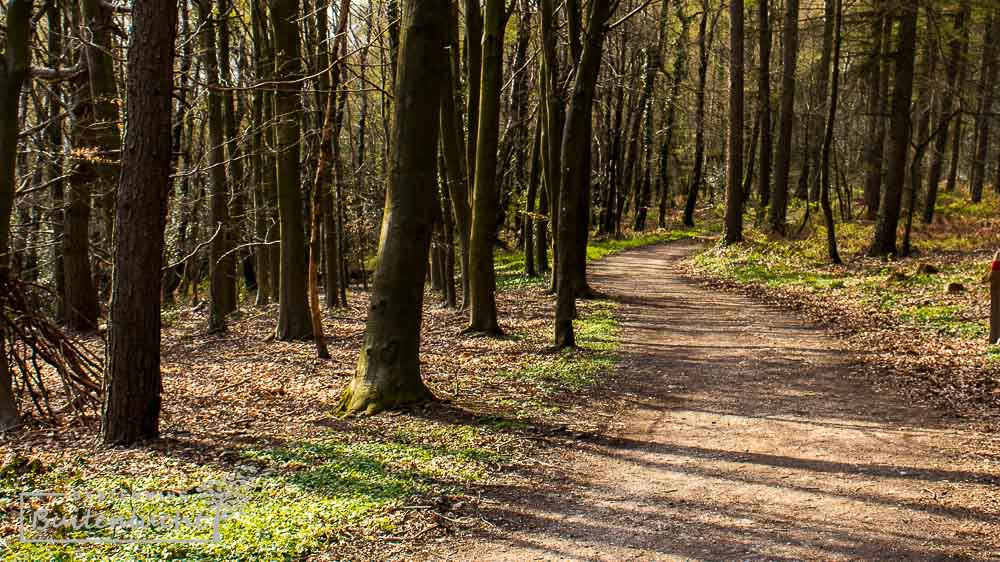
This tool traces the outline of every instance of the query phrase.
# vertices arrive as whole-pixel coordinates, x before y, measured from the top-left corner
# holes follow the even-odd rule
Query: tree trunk
[[[536,122],[534,140],[531,146],[525,216],[523,223],[523,242],[525,273],[528,277],[535,277],[539,275],[535,261],[534,220],[535,212],[535,202],[537,195],[540,176],[541,123],[540,119]]]
[[[131,444],[141,439],[158,437],[161,401],[160,344],[160,300],[162,255],[171,167],[171,109],[173,85],[173,64],[178,4],[173,0],[142,0],[134,3],[132,37],[128,57],[127,129],[124,147],[116,217],[115,262],[109,320],[104,406],[102,414],[101,437],[105,444]]]
[[[1000,30],[1000,13],[991,13],[988,17],[985,28],[983,56],[983,64],[980,78],[978,99],[979,104],[975,122],[975,151],[972,166],[970,185],[970,197],[973,204],[981,201],[986,172],[986,162],[990,138],[990,128],[995,86],[997,78],[998,68],[997,60],[998,48],[995,40]]]
[[[796,79],[795,74],[798,50],[798,22],[799,0],[785,0],[782,94],[781,101],[777,153],[775,161],[775,180],[771,194],[768,221],[771,232],[781,235],[786,234],[786,221],[789,190],[789,180],[792,151],[792,136],[795,117],[794,106]]]
[[[821,170],[821,186],[820,201],[823,212],[827,234],[828,255],[832,263],[837,264],[842,263],[838,251],[833,214],[830,201],[830,165],[831,153],[838,102],[839,88],[840,60],[842,37],[842,0],[832,0],[836,3],[835,10],[835,27],[833,44],[831,89],[830,94],[829,111],[826,122],[824,142],[822,147]]]
[[[729,96],[729,128],[725,227],[724,244],[731,244],[742,241],[743,217],[743,202],[742,189],[743,171],[744,67],[744,9],[743,0],[730,0],[730,73]]]
[[[758,187],[758,194],[761,210],[769,205],[773,146],[773,141],[771,125],[771,114],[770,63],[772,35],[770,21],[770,0],[759,0],[758,4],[759,12],[759,42],[760,66],[758,84],[758,99],[761,131],[760,150],[760,169]]]
[[[897,229],[906,170],[907,156],[910,141],[911,125],[910,108],[913,85],[917,15],[916,5],[899,6],[900,18],[899,36],[895,58],[895,82],[893,92],[890,134],[890,151],[885,190],[882,195],[873,243],[869,251],[869,255],[876,256],[896,255]]]
[[[113,183],[119,174],[121,145],[119,136],[118,97],[112,54],[112,9],[98,0],[82,0],[81,5],[81,33],[86,33],[86,41],[82,43],[81,55],[87,70],[75,81],[75,116],[72,139],[74,160],[70,178],[70,191],[66,217],[66,232],[64,238],[64,260],[66,287],[66,324],[73,329],[88,331],[96,329],[99,312],[98,296],[90,260],[90,222],[93,196],[100,201],[106,222],[112,211],[107,208],[113,200]],[[105,223],[102,229],[110,243],[110,230]]]
[[[10,245],[9,237],[16,183],[15,176],[17,156],[17,141],[19,134],[19,111],[21,90],[29,71],[31,55],[30,47],[31,33],[30,23],[33,5],[32,0],[11,0],[7,3],[6,18],[6,42],[0,66],[0,222],[0,281],[6,282],[10,275],[9,251]],[[0,330],[0,386],[0,430],[12,429],[18,422],[17,405],[13,392],[12,377],[6,355],[5,345],[9,335],[4,330]]]
[[[880,201],[882,178],[883,158],[886,131],[885,119],[888,77],[890,70],[884,53],[889,48],[887,43],[892,20],[886,10],[884,0],[880,0],[879,7],[882,11],[872,24],[873,47],[869,60],[870,67],[869,86],[870,90],[867,102],[868,122],[868,141],[865,152],[866,175],[864,191],[864,200],[868,220],[876,220]]]
[[[705,93],[708,65],[707,32],[707,25],[709,14],[709,5],[708,0],[702,0],[702,12],[699,27],[698,39],[699,57],[699,80],[696,98],[695,129],[695,146],[694,163],[683,216],[683,224],[688,227],[694,227],[694,213],[703,178],[705,143]],[[790,4],[798,0],[788,0]]]
[[[379,250],[363,345],[354,379],[344,392],[338,410],[345,412],[364,412],[368,413],[434,398],[421,379],[418,356],[422,315],[423,289],[432,224],[431,220],[437,182],[436,160],[442,82],[438,79],[446,69],[445,52],[448,1],[443,0],[405,0],[399,72],[396,88],[386,204]]]
[[[949,43],[949,56],[946,66],[946,82],[945,91],[940,102],[939,110],[940,128],[934,141],[930,167],[928,174],[928,189],[922,216],[922,221],[926,224],[932,223],[933,219],[938,191],[944,164],[944,157],[949,135],[948,134],[950,123],[955,107],[955,97],[959,92],[958,76],[961,65],[967,31],[967,22],[970,12],[970,5],[968,0],[964,0],[954,18],[953,31],[954,35]]]
[[[230,197],[226,171],[223,101],[219,83],[219,68],[216,44],[216,26],[212,0],[197,0],[200,20],[203,62],[207,80],[209,146],[207,147],[211,185],[209,228],[212,237],[209,247],[210,297],[208,325],[208,333],[222,332],[226,330],[225,316],[235,308],[235,286],[234,282],[235,262],[232,251],[232,236],[228,205]]]
[[[279,314],[276,336],[278,340],[308,339],[312,334],[309,305],[307,299],[305,240],[302,211],[300,162],[301,112],[301,68],[298,0],[271,0],[271,15],[274,37],[276,78],[282,81],[275,94],[275,118],[277,122],[277,186],[280,233],[280,247]]]
[[[498,202],[497,153],[499,137],[499,117],[503,59],[503,39],[506,20],[503,0],[487,0],[483,22],[481,79],[479,85],[479,103],[471,232],[470,241],[470,319],[467,331],[494,334],[501,333],[497,318],[495,294],[495,275],[493,261],[493,246],[496,235],[497,207]]]
[[[589,168],[590,137],[589,133],[596,82],[600,67],[601,53],[606,29],[604,23],[609,11],[609,0],[592,0],[582,53],[575,71],[562,140],[562,157],[558,236],[557,297],[555,325],[555,345],[559,348],[575,347],[575,338],[572,322],[575,312],[575,300],[578,290],[572,274],[579,265],[573,262],[580,259],[580,253],[575,246],[579,241],[577,221],[587,219],[579,216],[579,189],[589,189]]]

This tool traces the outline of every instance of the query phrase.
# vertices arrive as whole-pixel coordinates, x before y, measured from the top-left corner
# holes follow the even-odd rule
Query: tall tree
[[[64,257],[66,322],[69,327],[79,330],[96,330],[99,313],[98,295],[91,264],[90,231],[93,197],[101,202],[102,231],[109,242],[111,237],[110,226],[114,196],[112,183],[119,173],[121,144],[119,129],[118,94],[112,45],[114,29],[112,6],[99,0],[81,0],[80,5],[80,55],[85,71],[75,79],[73,97],[74,117],[72,131],[73,157],[68,204],[65,215]]]
[[[832,59],[832,74],[828,108],[820,168],[821,182],[820,203],[823,211],[826,229],[828,254],[832,263],[837,264],[841,263],[836,238],[834,219],[830,201],[831,182],[830,177],[830,162],[839,97],[840,62],[842,38],[842,18],[843,11],[842,0],[834,0],[835,24]]]
[[[985,28],[983,39],[983,59],[978,90],[978,109],[975,120],[975,151],[973,157],[970,184],[970,197],[972,202],[977,203],[981,201],[983,186],[986,174],[986,162],[990,141],[990,126],[992,119],[992,110],[998,71],[998,63],[997,59],[999,50],[996,39],[1000,29],[1000,12],[989,14]]]
[[[888,42],[891,36],[892,20],[888,12],[884,0],[880,0],[876,5],[878,16],[873,18],[871,33],[873,42],[868,61],[870,73],[868,84],[869,89],[867,101],[867,143],[865,149],[865,182],[863,195],[867,220],[876,220],[880,203],[886,130],[884,114],[886,113],[889,76],[891,69],[884,53],[888,48]]]
[[[207,79],[209,146],[207,147],[211,185],[211,198],[209,208],[209,232],[213,232],[209,248],[210,297],[208,328],[209,333],[226,331],[225,316],[235,308],[236,295],[234,282],[235,262],[232,246],[233,233],[229,213],[229,183],[227,179],[226,166],[223,96],[219,81],[219,59],[217,45],[216,17],[212,0],[197,0],[200,20],[203,66]]]
[[[698,74],[699,80],[696,96],[694,165],[687,194],[683,217],[683,225],[690,227],[694,227],[694,213],[698,196],[703,180],[704,157],[705,147],[705,108],[706,86],[708,65],[707,28],[709,13],[709,0],[702,0],[702,11],[699,26],[698,39],[699,59]],[[788,0],[793,3],[798,0]]]
[[[742,241],[742,229],[743,197],[741,191],[743,176],[743,154],[744,84],[744,5],[742,0],[730,0],[730,55],[729,128],[725,228],[724,243],[730,244]]]
[[[497,318],[493,248],[496,235],[498,194],[497,160],[500,126],[500,97],[502,85],[503,51],[503,38],[508,16],[505,12],[504,0],[487,0],[483,20],[481,77],[479,81],[479,102],[472,213],[469,268],[470,316],[468,331],[495,334],[501,333]]]
[[[770,0],[759,0],[758,4],[759,14],[759,48],[760,64],[758,84],[758,100],[761,131],[760,160],[760,169],[758,187],[761,208],[767,207],[769,203],[771,176],[773,143],[773,138],[771,126],[771,114],[770,63],[772,35],[770,21]]]
[[[421,378],[418,358],[424,287],[432,226],[432,205],[436,204],[438,135],[441,81],[437,79],[446,69],[445,48],[449,0],[404,0],[398,79],[394,93],[395,98],[385,213],[372,292],[369,305],[365,337],[354,378],[342,396],[339,408],[345,412],[372,412],[433,398]]]
[[[300,50],[299,13],[299,0],[271,0],[271,12],[276,76],[281,82],[277,87],[274,106],[277,131],[276,139],[277,159],[277,195],[280,231],[279,314],[275,337],[280,340],[306,339],[312,336],[311,319],[307,296],[305,241],[302,209],[300,151],[301,121],[301,86],[302,64]]]
[[[101,428],[102,441],[108,444],[130,444],[144,438],[156,438],[159,434],[159,417],[161,405],[160,340],[160,300],[162,256],[171,167],[171,113],[174,47],[177,24],[177,3],[173,0],[136,0],[133,5],[133,26],[128,56],[127,126],[116,214],[114,260],[105,379],[105,392]]]
[[[889,140],[890,145],[886,184],[883,192],[872,245],[869,250],[869,256],[887,256],[896,254],[897,228],[900,214],[911,128],[910,107],[913,87],[917,18],[917,6],[910,4],[898,6],[900,24],[894,64],[895,81],[893,91]]]
[[[769,228],[774,234],[785,235],[789,188],[789,181],[792,151],[792,136],[795,118],[794,105],[796,81],[796,68],[798,49],[798,24],[799,0],[786,0],[784,18],[782,87],[778,141],[775,165],[775,179],[771,194],[768,215]]]
[[[557,297],[555,324],[555,345],[560,348],[575,347],[575,336],[572,323],[578,288],[573,277],[575,268],[580,267],[574,260],[580,260],[580,253],[576,247],[579,242],[577,221],[587,220],[579,215],[579,190],[589,189],[590,166],[585,164],[589,161],[592,111],[596,83],[600,67],[602,49],[607,27],[605,21],[609,15],[609,0],[592,0],[579,62],[576,67],[562,136],[561,167],[558,238]]]
[[[940,100],[938,110],[940,122],[938,131],[934,141],[930,167],[928,173],[928,188],[922,216],[923,223],[931,223],[933,219],[939,186],[943,170],[945,152],[949,135],[949,129],[955,107],[955,97],[960,93],[958,80],[966,38],[970,6],[969,0],[963,0],[954,16],[952,35],[949,43],[946,67],[946,83],[944,93]]]
[[[30,48],[31,30],[30,26],[33,4],[32,0],[10,0],[7,5],[6,22],[6,43],[0,63],[0,222],[0,282],[8,284],[10,275],[10,241],[9,237],[16,183],[15,176],[17,157],[17,142],[20,128],[19,111],[22,87],[29,73],[31,54]],[[12,377],[5,347],[8,334],[0,332],[0,389],[0,429],[5,430],[17,425],[17,406],[13,392]]]

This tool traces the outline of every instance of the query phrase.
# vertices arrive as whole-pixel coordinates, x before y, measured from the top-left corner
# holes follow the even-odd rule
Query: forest
[[[1000,560],[1000,30],[999,0],[0,0],[0,530],[3,560],[564,560]]]

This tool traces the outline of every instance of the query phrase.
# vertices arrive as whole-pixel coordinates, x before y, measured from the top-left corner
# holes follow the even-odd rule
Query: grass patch
[[[601,380],[601,376],[614,368],[617,358],[619,325],[614,317],[615,303],[604,301],[592,303],[588,310],[574,324],[578,349],[562,350],[554,354],[535,357],[516,369],[503,372],[502,376],[534,384],[546,395],[562,391],[578,392],[593,386]]]
[[[219,482],[231,495],[233,516],[220,523],[220,544],[92,545],[58,545],[25,543],[9,536],[4,547],[6,560],[294,560],[343,537],[347,529],[369,533],[393,533],[395,522],[388,514],[390,510],[425,495],[442,493],[457,485],[482,479],[490,465],[506,461],[503,455],[477,445],[488,429],[463,426],[416,430],[403,428],[383,441],[350,442],[345,436],[289,444],[280,448],[243,450],[238,467],[230,472],[194,465],[179,466],[183,477],[84,477],[74,470],[12,470],[0,476],[0,494],[6,502],[15,502],[19,493],[41,489],[63,493],[95,494],[99,492],[179,490],[180,496],[164,499],[141,496],[98,502],[100,512],[117,516],[213,513],[209,500],[191,491],[210,482]],[[210,538],[211,528],[193,529],[139,529],[102,532],[101,536],[128,539]],[[71,513],[78,507],[61,501],[48,506],[54,511]],[[82,531],[69,531],[64,538],[82,537]]]

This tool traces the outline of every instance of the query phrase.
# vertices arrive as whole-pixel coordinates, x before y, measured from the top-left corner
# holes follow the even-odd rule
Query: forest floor
[[[273,342],[276,307],[243,305],[224,334],[205,334],[205,308],[180,305],[164,310],[162,440],[131,448],[104,448],[96,443],[96,419],[53,425],[34,420],[0,442],[0,558],[18,560],[250,559],[297,560],[428,558],[477,559],[935,559],[986,560],[1000,557],[1000,350],[984,338],[985,289],[977,282],[1000,239],[1000,202],[994,198],[973,207],[945,193],[938,223],[914,229],[917,256],[888,262],[861,257],[872,226],[865,222],[839,225],[845,266],[826,265],[822,228],[809,226],[802,236],[773,241],[748,222],[745,244],[723,249],[704,236],[718,229],[717,209],[707,206],[698,213],[702,230],[664,230],[620,240],[594,240],[588,250],[592,282],[603,298],[580,302],[576,328],[581,350],[550,352],[553,304],[543,279],[524,277],[522,255],[497,253],[498,303],[504,338],[461,337],[465,314],[442,307],[434,291],[426,292],[421,357],[424,378],[440,401],[422,407],[365,418],[338,418],[332,410],[353,372],[363,334],[367,293],[351,291],[349,308],[330,311],[323,317],[333,359],[317,360],[312,342]],[[202,514],[213,506],[197,489],[211,482],[235,498],[218,543],[52,545],[20,540],[21,494],[38,490],[114,496],[95,507],[106,513]],[[145,539],[208,538],[208,529],[107,530],[101,538]],[[82,505],[58,499],[34,504],[70,514]],[[166,491],[174,497],[136,496],[140,491]],[[55,538],[82,536],[73,530]]]
[[[631,251],[597,263],[592,268],[592,283],[619,304],[620,377],[607,391],[606,409],[615,415],[597,432],[550,444],[559,467],[525,485],[492,489],[480,515],[489,524],[460,541],[423,554],[429,559],[742,560],[996,560],[1000,555],[1000,450],[994,432],[955,416],[955,412],[910,399],[892,372],[883,370],[876,380],[863,355],[808,316],[691,279],[681,262],[698,248],[688,242]]]

